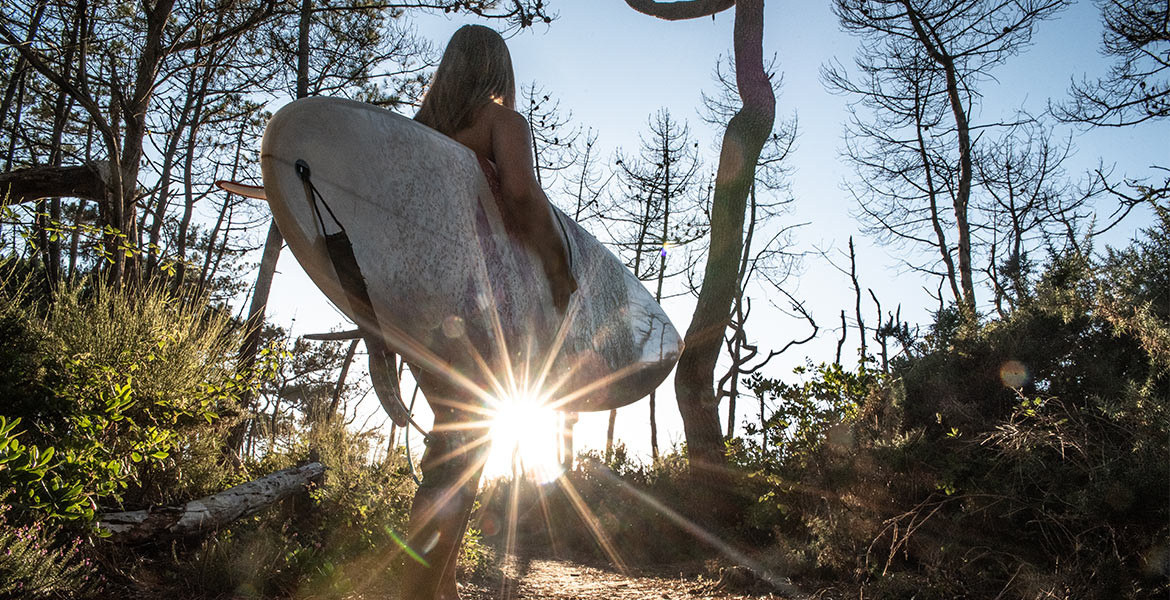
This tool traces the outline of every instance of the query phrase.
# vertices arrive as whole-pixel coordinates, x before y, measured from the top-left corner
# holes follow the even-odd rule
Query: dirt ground
[[[465,600],[515,600],[542,599],[565,600],[623,600],[754,599],[795,600],[803,596],[782,582],[778,586],[729,573],[718,581],[713,577],[680,573],[674,576],[661,572],[622,573],[609,567],[591,566],[564,560],[546,559],[513,559],[503,567],[504,576],[502,581],[479,581],[466,585],[460,592]]]

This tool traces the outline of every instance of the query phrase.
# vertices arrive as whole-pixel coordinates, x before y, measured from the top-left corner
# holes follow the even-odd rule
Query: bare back
[[[526,242],[532,245],[540,257],[553,290],[554,301],[560,310],[564,311],[570,296],[577,286],[567,262],[567,250],[555,227],[554,218],[547,198],[536,179],[530,127],[524,117],[515,111],[490,102],[478,110],[471,125],[451,136],[454,139],[495,164],[500,184],[502,208],[521,229]]]
[[[496,162],[492,146],[492,134],[494,122],[499,119],[501,111],[509,110],[494,103],[484,105],[478,110],[470,126],[452,135],[453,139],[473,150],[476,154]]]

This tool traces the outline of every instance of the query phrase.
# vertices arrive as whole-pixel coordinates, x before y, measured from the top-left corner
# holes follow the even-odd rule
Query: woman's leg
[[[434,377],[421,376],[420,381],[436,416],[434,428],[420,467],[423,479],[414,499],[411,516],[411,546],[417,557],[408,558],[402,598],[410,600],[453,600],[458,597],[455,584],[455,573],[460,544],[469,520],[487,450],[486,429],[470,425],[478,417],[455,404],[456,396],[448,386],[437,385]]]
[[[440,580],[438,597],[442,600],[455,600],[459,598],[456,578],[459,558],[464,538],[474,505],[474,501],[482,468],[482,464],[464,486],[460,498],[464,500],[455,502],[462,513],[456,516],[458,523],[453,526],[458,532],[457,536],[449,551]]]

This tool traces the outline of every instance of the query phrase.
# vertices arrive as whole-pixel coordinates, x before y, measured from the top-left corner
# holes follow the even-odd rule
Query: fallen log
[[[303,339],[315,341],[346,341],[361,338],[362,334],[360,329],[353,329],[344,331],[313,334],[305,334]]]
[[[143,510],[109,513],[99,515],[98,528],[110,532],[109,540],[119,543],[137,543],[167,537],[179,537],[203,532],[223,526],[237,519],[249,515],[290,496],[303,489],[325,472],[325,466],[318,461],[281,470],[256,480],[241,484],[219,493],[186,503],[180,506],[154,507]]]

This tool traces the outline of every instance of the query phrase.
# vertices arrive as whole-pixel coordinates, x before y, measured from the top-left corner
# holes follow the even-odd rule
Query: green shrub
[[[190,497],[175,467],[187,449],[197,447],[199,438],[214,434],[218,412],[234,406],[236,395],[247,383],[231,371],[234,342],[226,318],[174,300],[158,289],[116,290],[101,284],[89,286],[84,283],[62,285],[54,302],[47,306],[22,306],[23,296],[3,298],[7,307],[0,316],[0,321],[16,334],[13,345],[31,350],[20,362],[8,364],[2,378],[12,396],[2,411],[8,417],[0,431],[0,461],[0,486],[14,491],[11,501],[22,511],[30,511],[55,520],[91,521],[96,510],[165,503]]]
[[[299,596],[341,598],[360,593],[381,594],[394,587],[404,555],[397,540],[405,540],[410,506],[415,488],[401,454],[393,453],[381,461],[368,458],[384,442],[377,436],[350,431],[338,418],[322,422],[304,421],[297,442],[288,452],[269,453],[248,469],[255,474],[274,471],[314,457],[328,466],[324,480],[308,493],[234,523],[194,547],[177,547],[173,555],[159,560],[167,574],[162,584],[173,589],[196,590],[196,597],[242,597]]]
[[[81,552],[82,540],[78,538],[68,539],[62,531],[37,520],[21,526],[11,525],[7,519],[11,507],[0,502],[0,598],[25,598],[30,599],[47,598],[84,597],[94,589],[97,579],[90,562]]]
[[[897,361],[891,378],[869,378],[822,368],[805,384],[761,386],[778,404],[768,452],[748,441],[732,446],[740,466],[754,473],[748,484],[762,501],[750,518],[760,525],[772,524],[788,549],[802,544],[825,578],[848,578],[864,586],[866,597],[1004,597],[1149,598],[1163,596],[1170,588],[1165,549],[1170,541],[1170,439],[1170,367],[1165,360],[1170,334],[1170,217],[1160,208],[1158,225],[1128,249],[1110,252],[1098,262],[1079,255],[1055,257],[1034,287],[1008,316],[973,327],[952,327],[951,310],[941,313],[934,333],[914,350],[914,357]]]

